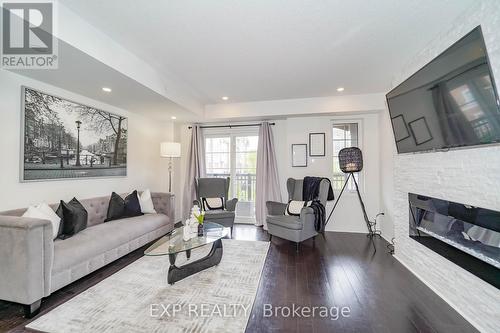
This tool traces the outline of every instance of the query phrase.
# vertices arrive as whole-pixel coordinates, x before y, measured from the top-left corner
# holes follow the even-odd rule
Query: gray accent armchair
[[[313,209],[309,207],[302,208],[299,216],[284,215],[287,204],[277,202],[269,201],[265,204],[267,205],[268,215],[266,219],[268,228],[268,232],[271,236],[275,236],[295,242],[298,251],[299,243],[310,238],[314,238],[318,234],[315,229],[314,223],[315,219]],[[290,178],[287,180],[288,200],[303,200],[303,179],[296,179]],[[325,206],[327,201],[329,185],[328,181],[325,179],[320,182],[320,186],[318,198],[321,203]]]
[[[198,199],[192,203],[202,208],[202,198],[208,198],[223,197],[225,206],[223,210],[209,210],[205,212],[205,221],[208,221],[220,224],[231,229],[231,238],[232,236],[235,214],[235,210],[238,199],[234,198],[230,200],[228,198],[228,194],[230,183],[230,177],[225,178],[198,178],[195,183],[196,189],[196,194]]]

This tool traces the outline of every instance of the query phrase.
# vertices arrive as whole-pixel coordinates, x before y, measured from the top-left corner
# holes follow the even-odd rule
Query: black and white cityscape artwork
[[[127,118],[91,107],[73,102],[32,89],[23,86],[24,111],[23,116],[24,123],[23,148],[23,160],[22,181],[28,181],[90,177],[106,177],[127,176]]]

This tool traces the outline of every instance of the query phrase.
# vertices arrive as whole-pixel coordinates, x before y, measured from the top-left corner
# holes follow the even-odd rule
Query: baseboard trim
[[[409,266],[395,254],[392,256],[421,281],[436,294],[456,311],[466,320],[475,327],[478,331],[483,332],[481,325],[471,318],[464,312],[454,304],[450,300],[443,296],[443,294],[426,281],[422,276]]]
[[[255,218],[249,217],[236,217],[234,223],[237,224],[248,224],[255,225],[256,221],[255,222]]]

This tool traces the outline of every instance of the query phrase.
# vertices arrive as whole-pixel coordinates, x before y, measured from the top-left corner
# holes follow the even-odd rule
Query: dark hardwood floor
[[[274,237],[268,254],[257,295],[246,331],[250,333],[257,332],[433,332],[476,332],[476,330],[445,302],[434,293],[388,253],[384,239],[376,239],[376,254],[364,234],[326,232],[324,238],[318,236],[315,241],[309,240],[303,243],[297,254],[294,244]],[[82,279],[56,292],[42,301],[42,314],[61,304],[141,257],[145,246]],[[318,312],[314,318],[272,317],[265,316],[266,303],[275,307],[309,306],[333,308],[332,316],[325,318],[320,316]],[[0,301],[0,332],[25,332],[24,327],[29,321],[23,317],[22,306]],[[249,225],[235,225],[233,238],[247,240],[268,240],[268,234],[260,228]],[[334,310],[349,307],[349,316],[336,318]]]

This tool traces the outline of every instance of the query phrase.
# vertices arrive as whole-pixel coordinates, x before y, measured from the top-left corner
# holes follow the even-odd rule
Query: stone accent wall
[[[486,332],[500,332],[500,290],[497,289],[408,237],[408,192],[416,193],[496,210],[500,210],[500,146],[486,147],[439,152],[396,155],[394,169],[394,216],[396,244],[396,257],[430,287],[480,330]],[[475,27],[481,24],[497,87],[500,88],[500,1],[484,0],[476,3],[447,30],[440,35],[410,61],[394,80],[394,87],[407,78]]]

